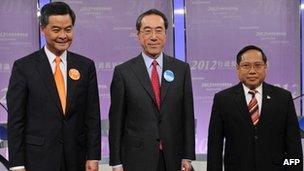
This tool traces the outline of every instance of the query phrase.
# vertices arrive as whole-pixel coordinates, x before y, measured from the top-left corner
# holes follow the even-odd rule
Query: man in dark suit
[[[111,105],[109,113],[110,127],[109,135],[110,155],[110,163],[114,171],[159,171],[164,170],[168,171],[187,170],[191,169],[191,160],[195,159],[194,121],[192,88],[189,65],[186,63],[173,58],[166,55],[162,52],[166,41],[166,30],[168,26],[168,22],[164,14],[157,10],[152,9],[145,12],[138,17],[136,25],[139,41],[142,47],[142,53],[136,57],[120,65],[115,68],[111,88]]]
[[[46,39],[46,46],[38,51],[16,61],[14,64],[7,94],[8,113],[8,133],[9,159],[12,170],[25,171],[97,171],[101,153],[100,144],[101,139],[100,130],[100,119],[98,89],[94,61],[74,53],[67,51],[72,42],[73,36],[73,28],[75,21],[75,15],[71,8],[66,4],[62,2],[54,2],[46,5],[41,9],[41,14],[40,18],[41,30]]]
[[[268,84],[264,82],[267,70],[267,59],[264,53],[259,47],[249,45],[243,48],[237,55],[237,73],[240,80],[239,84],[220,92],[215,95],[209,127],[207,167],[207,171],[222,171],[223,138],[225,141],[224,165],[225,171],[283,171],[287,170],[302,171],[302,152],[300,133],[292,97],[290,92],[281,88]],[[299,159],[301,162],[296,165],[287,165],[284,161],[286,159]]]

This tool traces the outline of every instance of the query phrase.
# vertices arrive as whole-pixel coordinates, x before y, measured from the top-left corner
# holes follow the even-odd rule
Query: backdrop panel
[[[30,0],[2,0],[0,7],[0,19],[1,23],[0,30],[0,103],[6,105],[6,101],[5,97],[12,67],[13,61],[26,55],[31,53],[39,48],[39,27],[36,13],[37,9],[37,5],[36,1]],[[7,114],[5,110],[0,106],[0,139],[4,138],[5,130],[3,133],[3,127],[6,127],[7,118]],[[0,141],[0,150],[2,155],[6,156],[6,150],[3,150],[4,145],[1,139]]]
[[[238,79],[235,70],[235,57],[238,51],[243,47],[250,44],[256,45],[262,48],[265,52],[269,60],[267,82],[275,84],[291,91],[294,97],[300,94],[300,48],[299,1],[295,0],[235,0],[223,1],[225,0],[192,0],[186,1],[186,32],[187,52],[186,57],[191,66],[194,92],[195,98],[195,112],[197,120],[197,134],[196,151],[199,153],[207,153],[207,142],[208,126],[214,94],[219,91],[238,83]],[[300,100],[295,100],[297,112],[300,114]]]

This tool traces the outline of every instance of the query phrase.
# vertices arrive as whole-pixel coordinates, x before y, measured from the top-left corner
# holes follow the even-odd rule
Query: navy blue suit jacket
[[[209,126],[207,164],[207,171],[222,171],[223,141],[225,137],[224,164],[225,171],[285,171],[287,170],[302,171],[302,162],[296,166],[283,166],[284,159],[295,158],[302,159],[303,156],[302,151],[300,133],[299,127],[291,93],[281,88],[263,82],[262,107],[260,114],[260,120],[256,126],[253,125],[251,119],[246,102],[242,83],[217,93],[214,98],[211,117]]]
[[[67,73],[67,106],[65,116],[63,114],[51,67],[43,49],[18,60],[14,63],[7,94],[7,103],[9,112],[8,117],[8,135],[9,159],[11,166],[25,166],[27,170],[34,171],[59,171],[62,160],[66,161],[67,170],[80,171],[84,171],[85,160],[99,160],[101,155],[100,144],[101,139],[100,130],[100,119],[98,89],[94,63],[92,60],[71,52],[67,52],[67,71],[74,69],[78,70],[81,77],[77,80],[72,79]]]

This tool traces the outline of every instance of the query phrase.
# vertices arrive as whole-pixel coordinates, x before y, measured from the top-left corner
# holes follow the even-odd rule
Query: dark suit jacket
[[[225,137],[225,146],[224,163],[225,171],[276,171],[291,170],[302,171],[302,163],[297,166],[293,166],[283,167],[283,161],[286,158],[298,158],[302,160],[302,151],[299,127],[293,101],[290,92],[278,87],[263,83],[263,87],[262,108],[260,114],[260,122],[255,126],[252,124],[245,98],[244,91],[241,83],[233,87],[220,92],[215,95],[212,110],[209,128],[207,168],[208,171],[222,171],[222,163],[223,141]]]
[[[59,171],[60,164],[65,158],[67,170],[80,171],[84,170],[85,160],[95,159],[99,160],[101,155],[100,144],[100,119],[98,90],[95,67],[93,61],[80,55],[69,52],[67,54],[67,71],[73,68],[79,70],[81,77],[77,80],[72,80],[67,73],[67,107],[65,117],[63,114],[52,71],[46,55],[43,49],[18,60],[14,64],[7,94],[7,103],[9,112],[8,117],[8,133],[9,159],[12,167],[24,165],[28,171]]]
[[[138,56],[120,65],[115,68],[111,88],[111,105],[109,114],[110,124],[109,140],[110,146],[110,165],[123,164],[124,169],[128,171],[155,171],[159,160],[159,140],[162,139],[164,146],[164,153],[167,170],[171,171],[180,170],[182,159],[195,159],[194,121],[192,88],[189,65],[171,57],[163,55],[163,71],[170,70],[174,73],[175,77],[172,82],[166,81],[162,75],[161,90],[161,106],[159,111],[155,102],[151,83],[142,55]]]

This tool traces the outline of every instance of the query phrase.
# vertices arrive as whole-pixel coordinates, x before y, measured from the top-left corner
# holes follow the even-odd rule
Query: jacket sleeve
[[[25,164],[24,158],[25,154],[24,149],[24,137],[26,118],[26,110],[28,94],[28,90],[27,85],[26,78],[22,69],[22,65],[17,62],[15,62],[13,66],[12,73],[10,79],[7,93],[6,97],[7,101],[8,113],[8,139],[9,159],[11,167],[18,166],[24,166]]]
[[[109,114],[109,138],[110,156],[110,160],[109,164],[112,166],[122,164],[121,158],[120,153],[121,155],[121,141],[124,122],[125,108],[125,89],[123,79],[121,73],[121,71],[116,67],[114,70],[114,72],[110,90],[111,92],[111,104]]]
[[[98,87],[96,75],[96,71],[95,66],[93,60],[90,64],[89,73],[87,96],[86,103],[86,119],[85,123],[87,130],[86,129],[87,139],[87,148],[86,150],[87,160],[100,160],[101,158],[101,130],[100,115],[99,98]]]
[[[193,101],[193,97],[192,86],[190,68],[188,63],[186,66],[185,78],[184,85],[184,139],[184,146],[184,159],[186,159],[195,160],[195,129],[194,116]]]
[[[300,159],[300,163],[295,166],[295,165],[288,166],[288,171],[302,171],[303,167],[303,155],[301,141],[300,130],[294,105],[291,94],[289,92],[288,94],[288,105],[287,103],[288,110],[286,122],[285,142],[286,154],[286,159]]]
[[[223,121],[221,115],[220,103],[219,98],[217,95],[215,95],[213,103],[211,116],[209,124],[208,137],[208,141],[207,162],[207,171],[222,171],[222,166],[223,144],[224,134]]]

